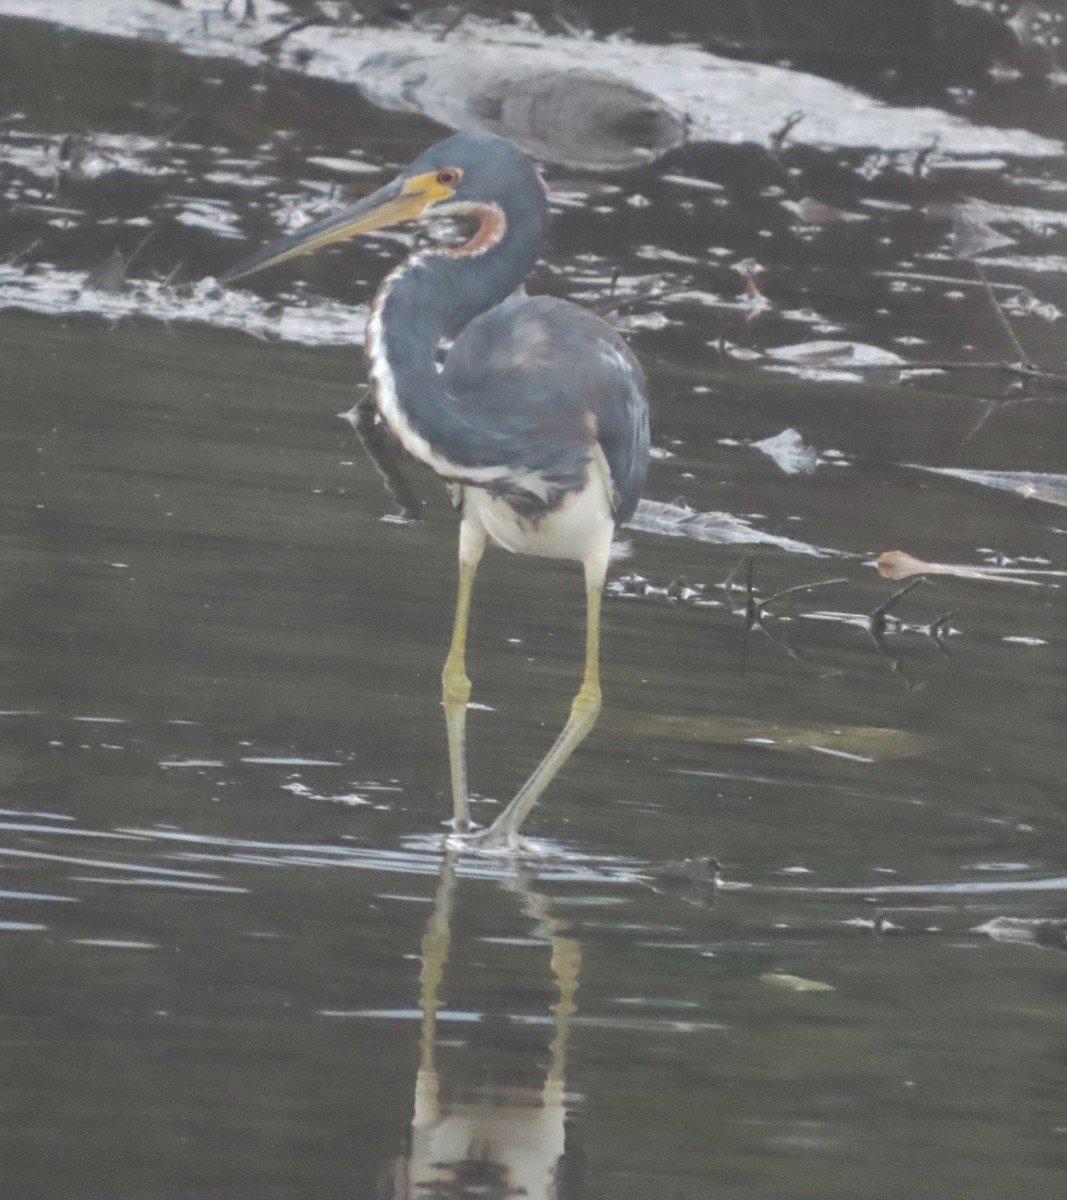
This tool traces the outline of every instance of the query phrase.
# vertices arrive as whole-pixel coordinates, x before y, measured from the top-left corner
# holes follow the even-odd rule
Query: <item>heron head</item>
[[[285,237],[238,263],[220,276],[220,282],[228,282],[351,237],[411,221],[438,216],[463,216],[496,209],[507,217],[530,209],[543,224],[548,210],[543,184],[532,162],[515,144],[494,135],[459,133],[429,148],[399,173],[394,180],[340,212],[314,222]]]

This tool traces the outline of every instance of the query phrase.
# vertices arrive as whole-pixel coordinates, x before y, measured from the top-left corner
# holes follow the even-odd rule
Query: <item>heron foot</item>
[[[445,844],[447,848],[462,852],[491,854],[502,856],[543,857],[545,852],[542,846],[523,837],[517,833],[506,830],[498,830],[491,826],[480,830],[461,830],[456,828],[455,832],[446,835]]]

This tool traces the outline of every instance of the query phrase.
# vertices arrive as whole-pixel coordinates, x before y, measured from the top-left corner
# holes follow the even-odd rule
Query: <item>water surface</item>
[[[983,167],[946,159],[924,175],[865,150],[782,149],[789,177],[757,147],[686,146],[654,166],[610,177],[553,169],[554,242],[530,286],[591,303],[656,275],[663,293],[620,314],[650,377],[656,454],[645,495],[701,517],[629,530],[605,601],[604,717],[528,823],[543,855],[528,862],[441,854],[449,783],[438,691],[454,587],[455,521],[437,481],[410,470],[425,516],[404,524],[344,420],[364,379],[358,329],[375,282],[407,246],[385,237],[255,283],[266,323],[303,311],[305,341],[236,317],[138,311],[139,287],[215,275],[272,232],[279,210],[346,181],[310,160],[365,162],[368,187],[442,132],[425,117],[380,113],[348,92],[15,21],[0,27],[13,86],[0,181],[12,208],[0,234],[24,301],[3,293],[0,562],[0,943],[4,1194],[24,1200],[505,1194],[504,1168],[533,1190],[558,1173],[563,1195],[599,1197],[1057,1197],[1067,1165],[1064,1089],[1064,634],[1063,385],[968,369],[917,376],[849,369],[850,350],[775,359],[771,351],[821,339],[876,347],[913,361],[1015,361],[1015,349],[930,203],[983,201],[1014,244],[980,258],[1002,301],[1030,289],[1007,319],[1030,360],[1062,372],[1067,240],[1062,162],[1039,158]],[[479,573],[470,650],[470,756],[476,815],[488,821],[555,737],[581,667],[583,600],[577,571],[493,554]],[[59,284],[137,248],[121,315],[82,315]],[[906,582],[879,578],[872,560],[893,549],[939,564],[1000,567],[999,580],[932,574],[872,625],[869,616]],[[815,467],[791,474],[754,445],[794,427]],[[664,877],[661,865],[707,855],[722,863],[722,887]],[[746,554],[758,596],[843,579],[769,603],[762,626],[746,628]],[[783,202],[808,196],[866,219],[806,224]],[[100,172],[70,165],[70,135],[107,150]],[[483,1155],[455,1172],[431,1165],[471,1142]],[[755,257],[766,307],[746,299],[744,259]]]

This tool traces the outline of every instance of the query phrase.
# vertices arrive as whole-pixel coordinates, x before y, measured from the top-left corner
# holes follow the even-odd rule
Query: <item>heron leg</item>
[[[486,535],[480,524],[464,519],[460,526],[458,587],[451,644],[442,673],[442,702],[445,712],[448,742],[453,806],[453,826],[457,832],[465,832],[470,826],[467,781],[466,746],[466,718],[471,684],[466,672],[465,655],[471,596],[477,568],[485,547]]]
[[[506,808],[488,828],[476,837],[476,845],[497,845],[517,842],[520,827],[532,808],[574,751],[595,725],[601,708],[601,692],[599,674],[599,657],[601,601],[610,545],[609,541],[598,554],[585,561],[587,608],[585,667],[581,687],[573,699],[567,723],[551,748]]]

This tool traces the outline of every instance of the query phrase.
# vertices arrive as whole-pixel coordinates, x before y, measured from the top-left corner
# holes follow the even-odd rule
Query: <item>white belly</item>
[[[464,521],[477,522],[494,543],[511,552],[537,556],[586,561],[596,554],[606,555],[614,530],[614,520],[604,487],[597,472],[591,470],[589,482],[582,491],[569,493],[560,507],[535,522],[521,516],[502,498],[492,496],[482,488],[464,487]]]

